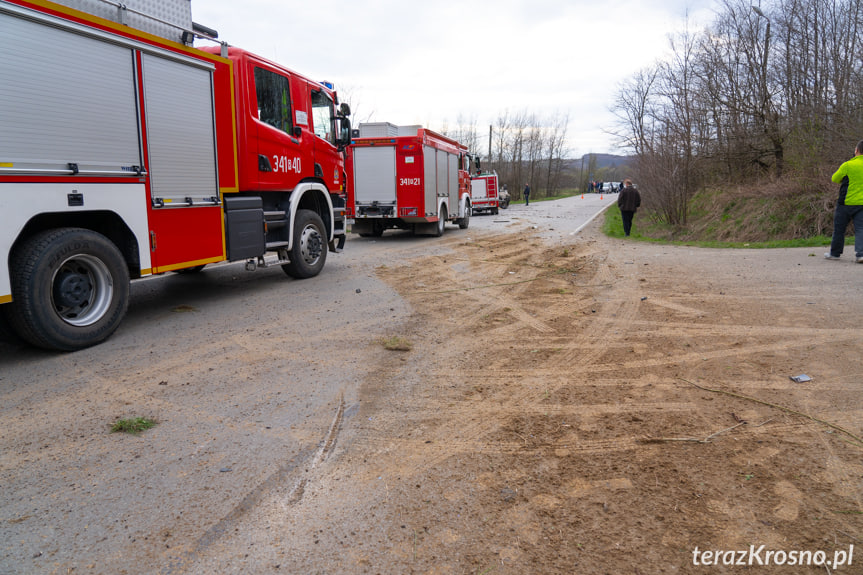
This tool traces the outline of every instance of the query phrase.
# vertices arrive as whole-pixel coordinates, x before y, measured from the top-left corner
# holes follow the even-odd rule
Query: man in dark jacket
[[[621,214],[625,236],[629,236],[631,231],[633,218],[635,213],[641,202],[640,194],[630,179],[625,179],[623,183],[624,187],[620,193],[617,202]]]
[[[529,205],[529,201],[531,190],[528,182],[527,184],[526,182],[523,194],[525,200],[526,206]]]

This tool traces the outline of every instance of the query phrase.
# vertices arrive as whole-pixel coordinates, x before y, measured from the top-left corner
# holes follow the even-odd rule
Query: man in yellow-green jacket
[[[855,232],[855,261],[863,264],[863,140],[857,144],[854,158],[842,164],[832,177],[832,182],[840,184],[839,198],[834,213],[834,226],[830,251],[824,257],[832,260],[839,259],[844,249],[845,237],[845,231],[849,222],[853,221]]]

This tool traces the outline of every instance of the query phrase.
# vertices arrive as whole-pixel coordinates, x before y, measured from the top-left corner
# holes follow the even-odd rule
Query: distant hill
[[[579,170],[583,164],[587,170],[591,156],[595,158],[597,169],[605,168],[624,167],[629,166],[633,159],[631,156],[625,156],[609,154],[589,154],[580,158],[567,161],[567,167],[572,169]]]

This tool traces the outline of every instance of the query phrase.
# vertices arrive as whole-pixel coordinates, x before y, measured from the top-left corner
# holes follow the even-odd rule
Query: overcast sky
[[[615,121],[609,109],[620,83],[668,52],[668,35],[683,28],[688,14],[691,29],[712,20],[716,0],[328,0],[298,2],[281,0],[193,0],[193,21],[218,31],[222,40],[276,61],[311,78],[333,82],[342,100],[351,102],[354,121],[390,122],[398,125],[419,124],[438,131],[446,124],[453,130],[459,117],[476,123],[481,134],[504,112],[528,111],[542,117],[569,114],[569,157],[579,157],[586,153],[618,153],[613,138],[605,133]]]

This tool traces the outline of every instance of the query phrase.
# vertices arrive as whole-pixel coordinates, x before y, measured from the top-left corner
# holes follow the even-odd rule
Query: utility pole
[[[488,152],[489,164],[491,164],[492,158],[492,145],[493,127],[491,124],[489,127],[489,137]]]

